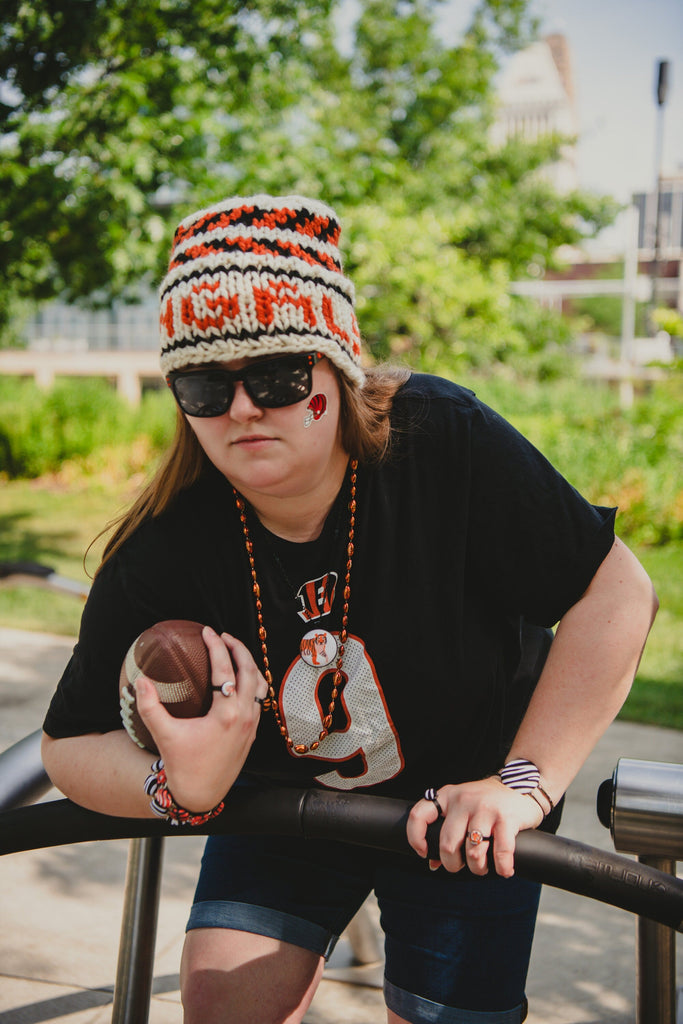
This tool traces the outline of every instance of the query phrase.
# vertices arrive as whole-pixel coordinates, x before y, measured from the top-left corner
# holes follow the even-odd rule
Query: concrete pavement
[[[0,1024],[36,1024],[51,1021],[67,1024],[104,1024],[111,1019],[111,1001],[117,957],[128,843],[115,841],[13,854],[0,859]],[[627,912],[547,886],[543,893],[529,979],[530,1024],[632,1024],[635,1020],[635,920]],[[0,628],[0,750],[39,727],[53,687],[70,653],[72,640]],[[612,851],[611,838],[595,817],[595,798],[599,784],[612,773],[620,757],[683,762],[683,733],[616,722],[596,748],[570,790],[560,834]],[[192,896],[203,840],[192,836],[166,842],[150,1024],[180,1024],[182,1017],[178,989],[178,968],[186,917]],[[350,944],[342,939],[306,1019],[306,1024],[374,1024],[385,1020],[381,990],[381,965],[350,967]],[[683,941],[678,941],[677,982],[683,986]],[[378,930],[376,905],[370,900],[366,912]]]

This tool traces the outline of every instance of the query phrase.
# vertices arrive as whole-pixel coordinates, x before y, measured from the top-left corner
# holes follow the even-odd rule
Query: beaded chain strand
[[[331,698],[319,737],[309,745],[295,744],[282,720],[278,701],[275,694],[267,646],[267,633],[263,620],[261,594],[254,561],[253,546],[248,526],[245,501],[233,487],[236,504],[242,527],[252,580],[252,587],[258,624],[258,634],[264,666],[264,674],[268,687],[268,694],[263,705],[264,710],[272,710],[279,730],[285,741],[287,748],[298,754],[304,754],[317,749],[322,741],[329,735],[334,710],[342,681],[343,658],[348,637],[348,613],[351,590],[350,581],[354,550],[356,503],[356,490],[358,461],[354,459],[350,465],[349,527],[346,554],[346,561],[341,628]]]

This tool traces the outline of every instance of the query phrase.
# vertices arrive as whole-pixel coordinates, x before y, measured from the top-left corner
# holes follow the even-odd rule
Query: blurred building
[[[624,254],[633,261],[637,280],[634,284],[636,300],[647,303],[651,308],[668,307],[683,312],[683,170],[676,174],[662,176],[658,190],[634,194],[631,198],[637,220],[634,242],[637,251]],[[568,313],[572,295],[580,294],[579,281],[584,294],[609,294],[610,283],[614,285],[616,295],[618,282],[603,279],[616,276],[608,272],[610,267],[621,262],[621,257],[615,260],[614,254],[601,254],[597,249],[590,257],[578,251],[568,256],[566,268],[562,271],[554,271],[547,274],[545,296],[554,295],[554,307]],[[560,288],[561,282],[566,282],[566,291],[561,293]],[[590,291],[593,285],[601,291]]]
[[[674,175],[662,176],[659,186],[659,194],[654,190],[649,193],[638,193],[633,196],[633,202],[638,212],[638,249],[643,258],[654,257],[656,248],[661,259],[681,259],[683,255],[683,172]]]
[[[639,265],[648,272],[652,282],[652,305],[674,307],[683,312],[683,172],[677,174],[662,176],[658,188],[648,193],[638,193],[632,197],[638,218],[637,242]]]
[[[569,43],[563,35],[551,34],[513,55],[501,76],[498,91],[498,111],[492,134],[493,140],[501,144],[517,135],[531,141],[551,134],[558,134],[570,140],[576,139],[579,128]],[[568,141],[562,148],[560,160],[544,169],[544,173],[558,191],[567,192],[578,187],[577,156],[574,141]]]

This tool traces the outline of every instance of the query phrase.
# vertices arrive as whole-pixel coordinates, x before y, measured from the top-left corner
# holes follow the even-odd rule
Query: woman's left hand
[[[435,869],[442,865],[447,871],[457,872],[466,865],[474,874],[484,875],[488,872],[487,857],[492,848],[496,873],[504,878],[514,875],[514,853],[516,836],[520,830],[537,827],[543,819],[543,812],[534,800],[502,784],[496,776],[481,780],[455,785],[444,785],[436,794],[444,819],[440,835],[440,860],[430,860],[430,867]],[[427,826],[439,818],[439,811],[434,801],[423,798],[415,804],[410,813],[407,828],[408,842],[422,858],[428,855],[426,836]],[[471,842],[478,834],[482,837],[480,842]]]

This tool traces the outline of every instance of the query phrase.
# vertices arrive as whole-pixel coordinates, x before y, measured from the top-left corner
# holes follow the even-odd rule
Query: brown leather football
[[[137,709],[134,683],[141,674],[154,681],[161,702],[171,715],[178,718],[188,718],[202,716],[208,712],[212,700],[210,659],[207,648],[202,638],[202,624],[187,620],[165,620],[147,629],[133,642],[126,655],[120,673],[119,688],[121,716],[125,729],[136,744],[155,753],[159,752],[149,731],[144,724]]]

